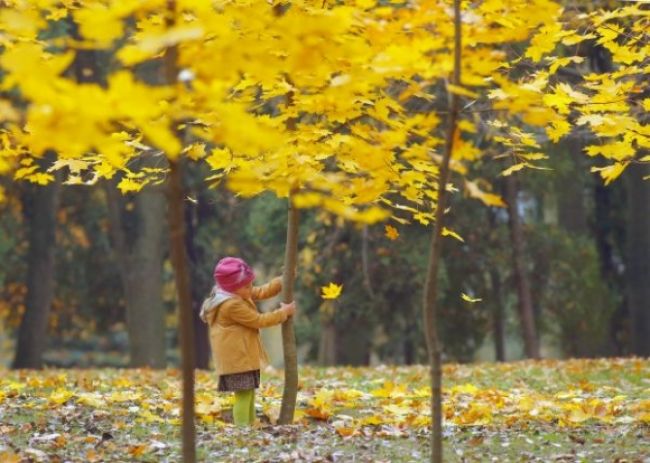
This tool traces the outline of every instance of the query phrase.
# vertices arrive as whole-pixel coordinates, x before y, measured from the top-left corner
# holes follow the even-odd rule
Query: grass
[[[643,462],[650,457],[650,361],[641,359],[589,360],[526,362],[445,366],[445,414],[444,439],[446,462],[494,461]],[[210,371],[197,373],[197,461],[220,462],[272,462],[293,461],[316,462],[426,462],[429,452],[427,369],[423,367],[386,367],[370,368],[302,368],[297,425],[272,426],[279,407],[281,391],[281,371],[265,372],[257,403],[259,423],[255,429],[238,429],[229,424],[231,397],[215,394],[216,379]],[[180,462],[179,404],[180,389],[178,371],[98,369],[88,370],[0,371],[0,463],[25,461],[72,462],[117,461]]]

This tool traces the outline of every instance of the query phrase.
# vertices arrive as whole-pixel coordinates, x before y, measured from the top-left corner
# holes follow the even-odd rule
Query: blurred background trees
[[[148,365],[157,367],[176,364],[175,292],[165,240],[166,224],[159,216],[165,200],[152,186],[138,194],[113,197],[103,186],[42,189],[41,202],[31,187],[14,183],[4,185],[8,200],[0,206],[0,310],[3,364],[31,362],[30,352],[18,349],[20,336],[29,336],[44,319],[47,335],[39,347],[45,365],[75,366],[96,365]],[[568,143],[550,157],[553,170],[517,174],[517,210],[522,236],[522,266],[528,277],[535,325],[542,357],[648,354],[648,306],[650,230],[644,211],[650,199],[650,186],[640,168],[625,172],[622,180],[604,189],[599,179],[581,164],[588,163],[575,152],[577,143]],[[366,227],[345,222],[325,212],[305,211],[300,232],[297,335],[303,361],[325,364],[413,363],[427,360],[419,309],[429,230],[418,224],[389,223],[400,233],[396,238],[385,231],[385,224]],[[465,241],[451,240],[442,257],[441,330],[446,359],[465,362],[477,359],[516,359],[526,356],[518,311],[517,271],[507,209],[489,207],[458,194],[452,197],[453,228]],[[203,167],[195,164],[186,172],[186,215],[188,253],[192,262],[192,289],[195,308],[212,287],[212,267],[220,256],[239,255],[250,261],[267,279],[281,272],[287,204],[270,194],[242,201],[218,185],[205,185]],[[209,366],[204,326],[197,321],[198,365]],[[322,300],[320,288],[330,282],[344,285],[342,295],[336,300]],[[28,303],[51,307],[49,314],[42,311],[38,321],[22,318]],[[141,304],[142,318],[131,322],[138,337],[129,328],[129,308]],[[52,272],[53,288],[43,288],[44,273]],[[461,299],[461,292],[483,301],[472,303]],[[30,248],[48,250],[30,258]],[[273,360],[279,366],[281,354]]]

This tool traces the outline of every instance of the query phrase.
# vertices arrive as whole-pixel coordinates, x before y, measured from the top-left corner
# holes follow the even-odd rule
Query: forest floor
[[[650,360],[634,358],[446,365],[444,369],[444,439],[446,462],[467,461],[650,462]],[[274,426],[281,399],[282,375],[280,371],[264,371],[257,401],[258,424],[252,429],[237,429],[230,424],[231,395],[216,393],[216,379],[211,372],[197,372],[196,394],[198,462],[425,462],[429,454],[429,405],[428,370],[421,366],[385,366],[369,368],[302,368],[295,425]],[[91,369],[87,370],[48,369],[41,372],[0,370],[0,463],[55,462],[180,462],[180,383],[178,370]]]

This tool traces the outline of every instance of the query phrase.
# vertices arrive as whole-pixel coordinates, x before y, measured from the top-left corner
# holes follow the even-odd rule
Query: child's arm
[[[289,314],[287,310],[282,308],[266,313],[260,313],[253,309],[246,303],[242,301],[234,301],[227,306],[227,316],[235,322],[250,328],[257,329],[263,328],[283,323],[287,318]]]
[[[253,287],[252,292],[252,299],[255,300],[267,299],[279,294],[282,288],[282,277],[276,277],[266,284],[262,286],[257,287]]]

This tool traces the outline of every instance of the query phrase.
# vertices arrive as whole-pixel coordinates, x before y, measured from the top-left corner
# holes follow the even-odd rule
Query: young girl
[[[215,284],[209,298],[204,301],[200,316],[209,326],[209,335],[216,371],[219,376],[218,391],[235,391],[235,400],[233,411],[234,423],[239,426],[253,425],[255,417],[255,409],[254,405],[255,391],[260,385],[260,368],[268,363],[268,356],[261,342],[259,329],[282,323],[295,313],[295,303],[281,304],[280,308],[268,313],[259,313],[253,301],[272,297],[278,294],[282,287],[281,278],[276,278],[264,286],[258,287],[251,286],[255,276],[250,266],[241,259],[233,257],[225,257],[218,262],[214,271]]]

